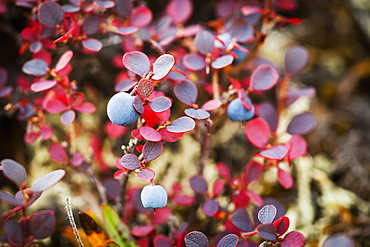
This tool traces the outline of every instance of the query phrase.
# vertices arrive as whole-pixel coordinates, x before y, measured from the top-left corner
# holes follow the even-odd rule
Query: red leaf
[[[222,163],[217,163],[216,165],[219,175],[224,178],[228,180],[230,179],[230,171],[226,164]]]
[[[113,139],[117,139],[124,135],[127,129],[127,127],[125,127],[118,125],[112,124],[110,121],[106,123],[104,127],[105,131],[109,137]]]
[[[248,190],[247,192],[246,192],[248,196],[253,202],[255,204],[258,206],[262,206],[263,204],[263,200],[261,196],[253,192]]]
[[[152,18],[152,14],[151,10],[144,6],[138,6],[132,10],[130,16],[129,25],[135,26],[138,27],[144,27],[148,25],[151,22]]]
[[[275,146],[269,149],[264,150],[259,153],[261,156],[270,159],[274,159],[278,160],[282,159],[287,155],[288,151],[288,149],[283,145],[277,145],[279,146]]]
[[[252,181],[256,180],[261,176],[263,169],[262,165],[260,163],[253,160],[247,164],[245,171],[246,177],[246,181],[247,183],[251,183]]]
[[[54,143],[49,148],[49,153],[52,160],[53,158],[53,160],[61,163],[66,164],[68,159],[67,153],[64,147],[63,148],[60,144]]]
[[[292,178],[290,174],[282,169],[279,168],[278,171],[278,179],[281,185],[286,189],[290,189],[293,185],[294,183]]]
[[[299,157],[306,155],[307,151],[307,143],[305,139],[298,135],[293,135],[292,137],[285,145],[289,150],[289,159],[292,160]]]
[[[169,207],[165,207],[163,208],[158,208],[153,216],[152,221],[153,224],[157,225],[162,224],[167,222],[171,214],[171,209]]]
[[[225,181],[222,179],[218,179],[214,182],[213,189],[213,197],[215,197],[219,195],[223,190],[225,186]]]
[[[41,134],[41,136],[43,140],[47,140],[51,139],[53,132],[52,128],[50,126],[46,125],[45,125],[40,128]]]
[[[153,179],[155,175],[155,172],[152,170],[148,168],[144,168],[146,169],[141,170],[137,175],[139,179],[139,180],[144,181],[149,181]]]
[[[193,5],[191,1],[187,0],[173,0],[167,5],[166,12],[170,17],[175,24],[184,23],[189,19],[193,11]]]
[[[30,88],[31,88],[31,90],[35,92],[39,92],[47,90],[53,87],[57,84],[57,81],[55,80],[44,80],[42,81],[38,81],[32,84]]]
[[[284,247],[300,247],[304,246],[305,241],[305,237],[300,232],[296,231],[291,231],[293,232],[288,233],[285,237],[283,241],[281,242],[281,246]]]
[[[124,66],[129,70],[135,74],[142,76],[142,77],[148,73],[150,69],[150,62],[148,57],[143,53],[139,51],[133,51],[131,52],[126,52],[123,57],[122,60]]]
[[[131,234],[137,237],[143,237],[149,234],[153,231],[155,230],[154,226],[150,225],[145,225],[141,226],[137,226],[135,227],[131,230]]]
[[[71,160],[71,165],[74,167],[78,167],[82,165],[84,160],[83,154],[80,152],[76,152],[73,156]]]
[[[267,224],[262,224],[257,227],[256,229],[258,233],[258,234],[261,238],[269,241],[273,241],[277,238],[275,234],[276,233],[276,229],[274,225],[270,223],[265,223]]]
[[[139,131],[142,136],[149,141],[154,142],[158,142],[162,140],[162,137],[160,133],[154,129],[150,127],[144,126],[143,126],[139,128]]]
[[[279,236],[283,235],[288,229],[290,224],[289,218],[285,216],[281,216],[278,220],[273,223],[277,230],[276,231],[276,232],[278,235]]]
[[[245,108],[249,111],[250,110],[253,108],[253,105],[250,98],[249,97],[245,92],[244,89],[240,89],[238,92],[238,96],[240,100],[240,101],[244,107]]]
[[[175,61],[173,56],[169,54],[164,54],[159,57],[156,60],[153,64],[153,75],[151,78],[154,80],[159,80],[163,78],[169,73],[173,66]]]
[[[145,98],[144,99],[150,96],[154,90],[154,84],[151,80],[145,79],[141,79],[139,82],[137,90],[137,92],[141,98]]]
[[[161,136],[162,134],[162,138],[164,141],[171,142],[175,142],[180,139],[183,135],[183,133],[172,133],[166,130],[167,129],[164,129],[160,130],[160,132]]]
[[[252,73],[250,80],[251,80],[250,89],[254,91],[264,91],[269,89],[276,85],[279,79],[279,74],[276,69],[272,66],[267,64],[263,64],[263,65],[258,66]]]
[[[85,102],[77,106],[74,106],[73,108],[78,111],[82,113],[89,114],[94,113],[96,109],[94,105],[92,103],[88,102]]]
[[[255,146],[259,148],[265,148],[268,143],[270,135],[270,128],[268,124],[264,119],[260,118],[255,118],[248,122],[245,128],[245,134],[250,143]]]

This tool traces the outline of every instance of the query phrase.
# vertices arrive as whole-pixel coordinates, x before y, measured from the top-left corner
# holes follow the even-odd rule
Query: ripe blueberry
[[[233,121],[245,121],[251,119],[254,115],[254,106],[251,107],[251,110],[247,110],[242,104],[239,98],[235,98],[237,99],[232,100],[228,106],[227,111],[228,117]]]
[[[109,118],[114,124],[121,125],[127,127],[131,125],[137,121],[140,116],[140,115],[135,109],[133,106],[133,96],[129,95],[128,93],[122,92],[118,92],[109,99],[107,106],[107,114]]]
[[[166,206],[167,202],[167,193],[165,189],[162,186],[158,185],[152,185],[152,184],[144,187],[141,193],[141,200],[144,207],[145,208],[162,208]]]

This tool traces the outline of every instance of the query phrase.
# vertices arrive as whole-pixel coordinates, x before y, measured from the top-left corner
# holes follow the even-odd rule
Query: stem
[[[132,171],[128,171],[123,177],[120,181],[121,183],[121,191],[120,200],[121,212],[121,216],[123,216],[124,209],[126,201],[126,194],[127,188],[129,177]]]
[[[70,152],[71,154],[75,154],[76,150],[76,141],[75,143],[76,137],[76,133],[74,121],[70,124]]]
[[[78,231],[74,218],[71,205],[71,200],[70,196],[68,196],[65,198],[66,204],[66,208],[67,216],[71,225],[73,232],[80,247],[84,247],[84,245],[82,241],[81,237]]]
[[[287,99],[287,92],[289,84],[290,78],[289,74],[288,76],[287,74],[285,77],[281,82],[279,86],[278,99],[278,108],[277,110],[278,116],[281,116],[286,107]]]
[[[216,68],[213,72],[212,79],[213,98],[215,99],[219,99],[220,96],[219,91],[219,76],[218,72],[219,72]]]

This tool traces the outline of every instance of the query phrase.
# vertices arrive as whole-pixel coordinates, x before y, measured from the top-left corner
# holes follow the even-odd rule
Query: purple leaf
[[[275,146],[269,149],[264,150],[260,152],[260,155],[266,158],[270,159],[274,159],[279,160],[283,158],[287,155],[288,151],[288,149],[283,145],[277,145],[279,146]]]
[[[164,96],[162,96],[152,99],[149,105],[152,111],[153,110],[155,112],[162,112],[170,108],[172,104],[170,99]]]
[[[25,168],[20,164],[11,159],[5,159],[1,161],[1,162],[3,174],[10,180],[16,184],[21,188],[21,187],[25,186],[27,176]]]
[[[41,24],[45,26],[51,28],[55,28],[56,24],[61,24],[61,22],[64,16],[64,12],[62,8],[58,3],[52,1],[48,1],[43,3],[39,6],[38,13],[38,18]]]
[[[274,225],[270,223],[265,223],[267,224],[262,224],[257,227],[256,229],[258,233],[258,234],[261,238],[265,240],[272,241],[276,240],[276,229]]]
[[[34,41],[36,42],[31,43],[29,47],[29,50],[33,53],[38,53],[43,47],[43,46],[42,42],[38,41]]]
[[[287,105],[291,105],[293,103],[299,98],[303,96],[309,97],[313,97],[316,93],[316,89],[312,87],[308,87],[308,88],[299,89],[297,90],[293,90],[289,89],[287,95]]]
[[[239,237],[237,235],[233,234],[229,234],[225,236],[218,242],[218,243],[216,247],[234,247],[238,246]]]
[[[276,207],[273,205],[266,205],[262,207],[263,208],[259,210],[258,214],[258,218],[261,223],[272,223],[276,215],[277,211]]]
[[[106,9],[113,8],[115,6],[115,2],[107,0],[108,1],[95,1],[94,4],[101,8]]]
[[[207,55],[208,53],[212,53],[214,48],[214,42],[215,38],[214,35],[210,32],[206,30],[202,30],[195,36],[194,43],[198,51],[199,52],[204,55]]]
[[[67,110],[69,111],[65,111],[61,116],[61,120],[62,124],[67,126],[71,124],[75,119],[76,113],[75,115],[75,111],[71,110]]]
[[[98,31],[100,24],[102,20],[99,16],[92,14],[88,15],[87,15],[84,20],[82,26],[83,31],[86,35],[90,35],[94,34]]]
[[[34,236],[35,239],[43,239],[50,236],[55,230],[56,228],[56,218],[54,214],[54,211],[50,210],[43,210],[31,215],[29,224],[30,234]]]
[[[292,231],[285,236],[283,241],[281,243],[281,247],[300,247],[304,246],[305,240],[304,235],[297,231]],[[331,246],[342,247],[346,246],[350,247],[351,246],[355,246],[353,242],[350,244],[347,242],[348,245],[342,245],[346,242],[339,241],[338,244],[332,243],[334,245],[331,245],[323,244],[323,247],[327,247]]]
[[[189,109],[185,109],[185,114],[192,118],[199,120],[206,119],[210,117],[210,114],[206,111],[201,109],[187,108]]]
[[[192,177],[189,180],[190,185],[195,192],[202,194],[206,194],[208,190],[208,185],[206,181],[202,175],[196,175]]]
[[[4,230],[8,238],[8,241],[14,246],[22,246],[23,242],[23,233],[22,226],[17,221],[13,220],[6,220],[4,226]]]
[[[6,83],[8,79],[8,75],[7,70],[1,67],[0,68],[0,87],[4,86]]]
[[[145,161],[150,161],[155,159],[159,157],[163,150],[163,143],[161,142],[153,142],[147,141],[143,147],[143,152],[142,150],[143,156]]]
[[[0,98],[2,98],[10,95],[13,90],[13,88],[9,87],[3,87],[5,88],[1,88],[0,91]]]
[[[227,29],[232,37],[238,39],[236,40],[243,43],[251,39],[253,35],[254,31],[254,29],[252,25],[244,18],[235,18],[227,25]]]
[[[154,80],[159,80],[163,78],[169,73],[172,68],[174,64],[174,58],[172,55],[168,54],[164,54],[157,58],[156,60],[153,64],[153,74],[154,74],[151,78]]]
[[[27,199],[24,197],[24,194],[22,190],[19,190],[15,195],[15,197],[20,203],[21,201],[23,206],[28,207],[31,205],[41,196],[42,192],[34,192],[30,194],[32,195],[26,195],[28,196]],[[26,202],[26,204],[25,204],[22,202]]]
[[[134,170],[139,168],[140,166],[140,161],[136,155],[134,154],[126,154],[122,157],[121,162],[122,166],[127,169],[130,170]]]
[[[279,75],[276,69],[272,66],[268,64],[263,64],[254,69],[250,78],[250,88],[254,91],[264,91],[269,89],[276,85],[278,81],[279,77]]]
[[[146,140],[154,142],[158,142],[162,140],[162,137],[160,133],[154,129],[150,127],[146,126],[143,126],[139,128],[139,132]]]
[[[193,6],[192,1],[188,0],[173,0],[168,3],[166,10],[166,13],[170,16],[172,20],[175,24],[184,23],[189,19],[193,11]]]
[[[137,174],[137,175],[139,179],[139,180],[144,181],[149,181],[153,179],[155,175],[155,172],[153,170],[146,168],[142,170]]]
[[[3,191],[0,191],[0,200],[1,200],[7,203],[15,206],[19,206],[24,205],[20,202],[22,201],[19,201],[13,196]]]
[[[139,30],[139,28],[131,26],[124,26],[126,27],[121,27],[116,30],[116,34],[117,33],[124,36],[129,36],[135,33]]]
[[[123,57],[122,60],[124,66],[129,70],[135,74],[142,76],[142,77],[148,73],[150,69],[150,62],[148,57],[143,53],[139,51],[133,51],[131,52],[126,52]]]
[[[22,70],[25,74],[33,75],[34,76],[42,76],[46,74],[46,70],[48,67],[47,63],[44,60],[40,59],[33,59],[28,61],[23,65]]]
[[[242,231],[247,232],[253,231],[254,229],[251,223],[250,218],[245,209],[241,208],[236,210],[235,210],[232,215],[232,222],[234,226],[238,228]]]
[[[214,216],[218,212],[220,207],[219,206],[218,202],[214,199],[209,199],[203,204],[202,209],[203,213],[207,216]]]
[[[144,6],[138,6],[132,10],[130,14],[129,25],[135,26],[141,28],[139,27],[144,27],[148,25],[151,22],[152,18],[152,14],[151,10]]]
[[[323,247],[334,247],[332,246],[339,247],[355,247],[356,245],[352,237],[344,233],[337,233],[328,237],[324,242],[322,246]],[[285,245],[285,243],[283,247],[296,247],[296,245]],[[285,242],[284,240],[282,243],[283,246],[283,242]]]
[[[317,124],[317,122],[314,116],[310,113],[306,112],[307,113],[302,113],[294,117],[289,124],[287,130],[288,133],[293,135],[297,134],[298,135],[302,135],[306,134],[315,128]]]
[[[130,0],[116,0],[116,10],[119,16],[124,17],[128,17],[130,14],[133,7],[133,2]]]
[[[196,54],[185,54],[183,57],[183,63],[186,68],[193,71],[196,71],[204,69],[206,65],[204,58]]]
[[[91,38],[84,40],[82,42],[83,47],[88,51],[91,52],[97,52],[101,50],[103,46],[101,42],[99,40]]]
[[[55,170],[48,173],[39,179],[31,188],[33,192],[42,192],[52,187],[62,179],[65,175],[65,171],[61,169],[57,169],[59,170]]]
[[[191,231],[193,232],[189,232],[185,237],[185,243],[186,247],[209,247],[209,243],[208,239],[202,232],[196,231]]]
[[[288,50],[286,55],[285,58],[285,68],[286,72],[292,75],[294,75],[298,73],[304,69],[307,65],[308,63],[309,55],[307,49],[301,46],[294,46]]]
[[[133,105],[136,111],[140,114],[144,114],[144,112],[145,110],[141,100],[139,96],[135,96],[133,100]]]
[[[249,97],[245,92],[244,89],[240,89],[238,93],[238,98],[239,96],[240,101],[244,107],[245,108],[248,110],[251,110],[253,107],[253,105],[250,98]]]
[[[173,247],[173,245],[171,241],[167,236],[161,235],[156,235],[153,240],[153,246],[156,247]]]
[[[263,102],[258,106],[258,110],[257,111],[259,116],[265,120],[267,120],[266,121],[270,127],[271,131],[275,131],[277,130],[278,122],[278,116],[277,112],[275,108],[271,103],[267,102]]]
[[[196,100],[198,95],[198,91],[196,86],[193,82],[188,80],[184,80],[179,83],[176,84],[174,88],[174,92],[176,96],[182,103],[187,105],[192,107]]]
[[[234,58],[232,55],[224,55],[220,57],[219,57],[213,61],[211,65],[213,69],[220,69],[225,67],[229,65],[233,62]]]
[[[45,80],[41,81],[38,81],[32,84],[30,88],[31,88],[31,90],[35,92],[39,92],[44,91],[50,89],[56,85],[57,83],[57,81],[55,80]]]
[[[184,116],[185,117],[181,117],[175,120],[169,125],[166,128],[167,131],[174,133],[182,133],[190,131],[194,129],[195,128],[195,124],[194,120],[188,117]]]

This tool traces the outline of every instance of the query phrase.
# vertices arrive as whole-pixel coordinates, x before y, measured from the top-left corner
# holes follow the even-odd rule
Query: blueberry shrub
[[[316,159],[308,152],[317,150],[313,132],[321,126],[313,106],[319,86],[301,81],[313,66],[314,50],[303,42],[293,41],[292,34],[300,32],[305,20],[298,0],[222,0],[208,1],[174,0],[157,1],[143,0],[5,0],[0,2],[1,30],[16,41],[2,56],[16,58],[10,61],[0,60],[0,113],[4,134],[1,166],[0,215],[0,246],[70,246],[217,247],[253,246],[272,247],[330,246],[347,247],[355,246],[354,234],[331,226],[329,219],[336,220],[340,213],[347,214],[343,222],[352,222],[349,209],[356,209],[358,215],[367,214],[366,203],[330,182],[325,159]],[[325,205],[337,204],[337,195],[353,198],[332,210]],[[23,136],[14,135],[14,129]]]

